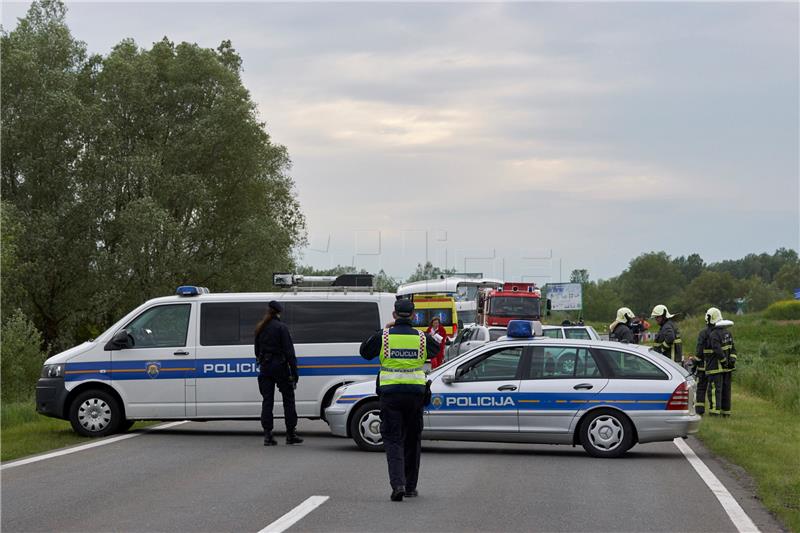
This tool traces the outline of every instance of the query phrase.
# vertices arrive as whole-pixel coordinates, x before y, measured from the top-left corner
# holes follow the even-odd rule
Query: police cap
[[[414,304],[412,301],[405,299],[399,299],[395,301],[394,308],[395,313],[400,317],[408,318],[413,314],[414,310]]]
[[[272,300],[274,301],[270,301],[268,305],[270,309],[277,313],[282,313],[283,311],[283,307],[278,301]]]

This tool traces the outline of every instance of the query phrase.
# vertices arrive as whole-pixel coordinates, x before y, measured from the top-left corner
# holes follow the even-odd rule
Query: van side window
[[[238,303],[201,303],[201,322],[200,344],[206,346],[243,345],[253,344],[255,327],[265,314],[267,309],[267,302],[242,302]]]
[[[285,312],[284,317],[295,344],[344,343],[361,343],[381,328],[378,306],[376,302],[314,302],[284,301]]]
[[[144,348],[175,347],[185,347],[186,343],[191,309],[191,304],[177,304],[173,305],[163,305],[150,308],[145,311],[128,324],[125,328],[134,339],[133,349]]]

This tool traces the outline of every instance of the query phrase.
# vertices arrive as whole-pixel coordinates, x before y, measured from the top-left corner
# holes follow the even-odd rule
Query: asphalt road
[[[726,532],[737,530],[716,498],[673,442],[635,446],[622,460],[591,459],[580,447],[430,442],[424,445],[418,498],[391,503],[384,455],[359,451],[351,440],[330,436],[323,421],[301,421],[300,429],[307,442],[300,446],[285,446],[281,432],[278,447],[263,448],[258,422],[192,423],[2,471],[2,531],[259,531],[313,495],[329,496],[329,500],[296,523],[289,531],[681,531]],[[761,531],[781,531],[779,526],[738,479],[690,438],[688,442],[734,496]]]

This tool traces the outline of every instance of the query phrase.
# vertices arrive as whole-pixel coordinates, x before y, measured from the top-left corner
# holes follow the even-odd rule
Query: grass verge
[[[63,447],[92,441],[93,439],[80,436],[73,431],[69,422],[61,420],[45,417],[36,413],[34,401],[29,402],[3,403],[0,409],[0,461],[7,461]],[[149,425],[155,422],[137,422],[132,429]]]
[[[755,481],[758,496],[769,510],[778,516],[793,532],[800,532],[800,448],[800,421],[796,412],[779,408],[773,403],[750,392],[744,387],[736,384],[734,376],[733,416],[729,418],[717,418],[705,417],[698,435],[709,449],[745,469]]]

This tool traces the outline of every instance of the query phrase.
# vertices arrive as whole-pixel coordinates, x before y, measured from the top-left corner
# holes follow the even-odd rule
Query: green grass
[[[63,447],[92,441],[92,439],[80,436],[73,431],[69,422],[42,416],[35,412],[35,405],[33,401],[14,403],[3,403],[0,407],[0,461],[6,461]],[[137,422],[133,429],[151,424],[153,422]]]
[[[756,483],[758,496],[767,508],[778,516],[793,531],[800,532],[800,441],[800,419],[797,412],[774,408],[774,404],[750,392],[744,387],[737,384],[734,376],[733,416],[729,418],[704,418],[698,436],[711,451],[744,468]]]

